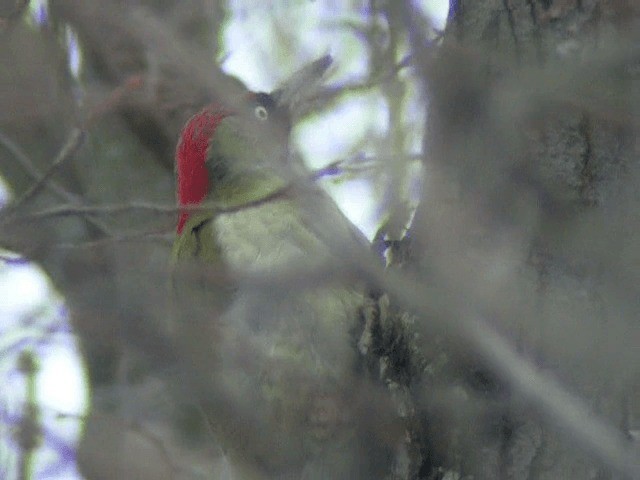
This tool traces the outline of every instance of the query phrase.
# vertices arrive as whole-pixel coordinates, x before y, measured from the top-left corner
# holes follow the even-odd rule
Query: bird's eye
[[[267,110],[264,106],[260,105],[259,105],[255,108],[254,112],[255,116],[258,120],[263,121],[267,120],[269,115]]]

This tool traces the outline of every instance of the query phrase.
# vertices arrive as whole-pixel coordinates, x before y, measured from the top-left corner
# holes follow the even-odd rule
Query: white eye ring
[[[267,120],[269,115],[267,110],[264,106],[260,105],[259,105],[255,108],[254,113],[255,115],[258,120],[263,121]]]

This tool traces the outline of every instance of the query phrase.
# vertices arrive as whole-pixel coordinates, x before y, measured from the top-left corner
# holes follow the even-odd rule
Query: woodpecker
[[[181,317],[176,328],[187,350],[199,402],[231,468],[233,479],[329,478],[346,479],[368,478],[354,430],[351,410],[356,382],[354,371],[357,355],[349,334],[357,321],[364,297],[358,288],[332,281],[306,288],[291,288],[277,283],[271,290],[241,283],[210,282],[185,275],[174,280]],[[182,131],[176,151],[177,197],[180,208],[173,254],[177,266],[205,267],[213,276],[224,271],[275,271],[314,259],[330,258],[330,248],[300,203],[300,196],[290,194],[288,189],[301,170],[291,159],[288,144],[293,119],[332,62],[325,56],[300,70],[274,93],[248,93],[231,107],[207,106],[188,121]],[[322,210],[333,215],[329,222],[361,240],[360,236],[334,205]],[[329,204],[328,197],[317,189],[308,194],[306,204]],[[202,205],[203,211],[185,208]]]

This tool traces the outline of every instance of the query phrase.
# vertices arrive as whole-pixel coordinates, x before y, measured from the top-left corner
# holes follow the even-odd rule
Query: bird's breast
[[[309,255],[326,253],[326,249],[317,237],[305,226],[297,209],[290,200],[280,200],[265,203],[254,207],[243,209],[216,217],[213,230],[224,260],[229,265],[239,269],[266,268],[284,266]]]
[[[234,306],[228,310],[229,323],[235,325],[247,325],[256,337],[258,328],[263,333],[262,343],[277,351],[277,345],[286,344],[286,351],[305,351],[304,357],[315,358],[311,364],[318,365],[338,376],[344,376],[344,369],[351,365],[351,350],[349,342],[349,329],[357,317],[357,310],[362,301],[362,296],[350,287],[329,282],[297,289],[274,283],[273,288],[261,289],[239,286]],[[328,248],[305,224],[301,214],[290,200],[280,200],[219,216],[215,221],[216,240],[224,261],[233,268],[243,271],[277,269],[328,257]]]

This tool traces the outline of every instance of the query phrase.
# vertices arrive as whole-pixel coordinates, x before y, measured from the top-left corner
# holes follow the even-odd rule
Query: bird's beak
[[[326,55],[303,67],[292,75],[277,88],[272,94],[278,106],[287,110],[291,119],[295,120],[312,110],[315,102],[320,92],[323,81],[323,77],[333,61],[331,55]]]

